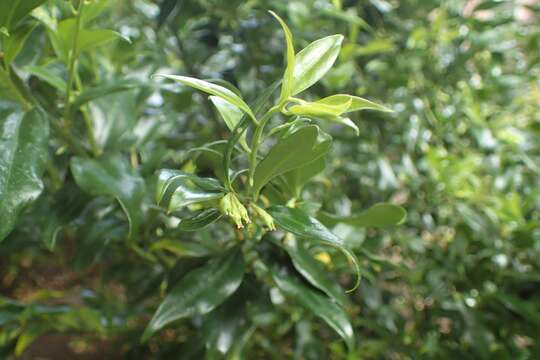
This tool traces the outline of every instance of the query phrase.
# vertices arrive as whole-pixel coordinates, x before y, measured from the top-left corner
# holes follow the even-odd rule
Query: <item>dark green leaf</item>
[[[88,102],[107,95],[131,89],[140,84],[132,80],[120,80],[115,82],[102,84],[96,87],[86,89],[79,95],[73,100],[71,107],[74,110],[79,109],[80,107]]]
[[[314,243],[320,243],[335,247],[345,254],[355,267],[356,274],[359,275],[359,263],[355,254],[349,250],[344,241],[334,234],[316,219],[306,214],[302,210],[283,206],[274,206],[267,210],[272,216],[278,227],[282,229]],[[353,289],[357,287],[360,279],[358,275],[357,280]]]
[[[203,228],[212,223],[220,219],[222,216],[221,212],[215,209],[206,209],[189,218],[183,218],[177,228],[182,231],[196,231]]]
[[[284,174],[284,176],[288,184],[293,190],[294,195],[299,198],[300,192],[303,186],[313,177],[321,172],[325,169],[326,165],[325,157],[323,156],[318,159],[307,164],[303,166],[297,168]]]
[[[141,208],[145,193],[145,184],[143,179],[130,167],[128,162],[118,155],[112,156],[104,156],[97,159],[87,159],[76,157],[72,158],[70,164],[71,170],[76,182],[79,187],[90,194],[102,196],[111,196],[117,199],[128,218],[129,224],[129,237],[136,235],[142,219],[142,210]]]
[[[280,274],[273,272],[273,278],[276,284],[286,297],[292,298],[314,314],[316,316],[320,317],[340,335],[346,343],[349,349],[353,349],[355,342],[353,328],[345,312],[341,307],[324,296],[316,292],[289,276]]]
[[[190,272],[175,285],[160,305],[146,329],[142,338],[144,342],[157,331],[173,321],[180,319],[208,313],[218,306],[237,290],[242,281],[244,273],[244,262],[242,252],[238,249],[233,249],[223,256],[211,260],[205,265]]]
[[[31,204],[41,193],[43,189],[43,183],[41,178],[46,166],[48,151],[48,121],[41,111],[35,109],[25,113],[16,106],[4,105],[0,109],[0,235],[0,241],[6,237],[15,225],[18,216],[24,208]]]
[[[288,253],[292,260],[293,264],[297,271],[301,274],[314,286],[325,292],[330,297],[341,305],[347,304],[348,300],[343,291],[338,284],[335,279],[332,279],[319,261],[315,259],[306,246],[306,241],[300,239],[288,238],[279,243]]]
[[[46,2],[48,0],[6,0],[0,2],[0,27],[5,27],[10,33],[13,28],[15,28],[19,21],[23,19],[27,15],[35,8]]]
[[[318,126],[312,125],[302,127],[280,139],[277,144],[272,147],[268,153],[255,169],[254,182],[253,189],[258,193],[263,186],[275,177],[316,160],[326,154],[330,148],[331,144],[331,137],[327,134],[321,131]]]
[[[36,22],[25,22],[20,25],[15,29],[10,32],[10,36],[2,39],[2,43],[4,54],[4,60],[6,65],[10,65],[19,53],[25,44],[28,37],[35,28],[37,24]]]

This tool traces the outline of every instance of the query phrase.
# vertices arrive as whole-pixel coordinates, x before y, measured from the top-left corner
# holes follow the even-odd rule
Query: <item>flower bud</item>
[[[244,223],[248,224],[251,222],[246,209],[244,206],[233,193],[230,192],[220,199],[219,206],[220,211],[224,214],[232,218],[235,224],[239,229],[244,227]]]
[[[257,204],[251,203],[251,208],[258,219],[260,219],[264,226],[266,226],[270,231],[276,230],[276,229],[272,216],[267,212],[263,209],[256,205]]]

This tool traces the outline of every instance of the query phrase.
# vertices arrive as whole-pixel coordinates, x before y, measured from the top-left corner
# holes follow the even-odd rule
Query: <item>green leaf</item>
[[[0,233],[0,242],[6,237],[15,225],[17,218],[24,208],[30,205],[41,194],[43,187],[42,175],[46,166],[48,151],[48,121],[41,111],[35,109],[25,113],[16,106],[2,105],[0,109]]]
[[[336,248],[343,252],[354,265],[357,276],[357,280],[354,286],[350,291],[354,290],[358,286],[360,278],[359,277],[360,271],[358,259],[354,253],[348,248],[343,240],[334,234],[320,222],[316,219],[303,212],[302,210],[283,206],[274,206],[267,210],[272,216],[276,224],[282,229],[307,240],[331,246]]]
[[[298,272],[304,276],[311,284],[324,292],[330,297],[341,305],[347,304],[348,300],[343,291],[335,280],[331,278],[320,262],[316,260],[306,247],[306,242],[302,240],[294,238],[286,238],[284,241],[279,243],[287,252],[291,258],[294,266]]]
[[[349,107],[344,111],[345,113],[362,110],[373,110],[385,112],[392,112],[394,111],[382,105],[381,105],[360,97],[344,94],[338,94],[326,97],[317,101],[318,104],[333,105],[338,104],[346,102],[350,100],[351,102]]]
[[[159,170],[156,192],[156,204],[167,206],[168,212],[176,211],[190,204],[220,199],[224,194],[224,189],[216,179],[210,178],[202,178],[195,175],[176,170],[166,169]]]
[[[285,37],[287,49],[286,52],[286,58],[287,64],[285,72],[283,78],[280,97],[278,103],[283,102],[291,96],[294,82],[293,74],[295,66],[295,52],[293,42],[293,38],[291,32],[286,24],[277,14],[272,11],[269,11],[271,15],[275,17],[280,24],[283,30]]]
[[[355,342],[353,328],[345,312],[341,307],[324,296],[317,293],[308,287],[291,277],[273,272],[272,276],[276,284],[286,297],[292,298],[314,314],[324,320],[329,326],[333,328],[346,343],[349,349],[352,350]]]
[[[6,1],[0,1],[0,27],[6,28],[9,32],[16,27],[19,22],[35,8],[46,2],[48,0],[10,0]]]
[[[78,109],[85,104],[91,101],[104,96],[127,90],[134,88],[140,84],[132,80],[120,80],[109,83],[102,84],[96,87],[84,89],[74,100],[70,108],[74,110]]]
[[[319,117],[338,116],[342,114],[348,110],[352,103],[352,100],[344,97],[335,98],[333,101],[322,102],[322,100],[315,102],[302,102],[301,104],[292,106],[287,110],[291,113],[295,115],[302,115],[306,116]]]
[[[168,79],[174,80],[183,84],[197,89],[207,93],[213,95],[217,96],[223,99],[236,106],[247,114],[255,123],[257,122],[255,116],[252,111],[242,98],[230,90],[226,88],[219,85],[215,84],[202,80],[190,77],[182,76],[171,75],[161,74],[156,74],[156,76],[164,77]]]
[[[137,104],[137,92],[134,90],[125,90],[125,91],[107,94],[109,95],[96,98],[89,103],[89,111],[96,142],[100,149],[115,149],[120,150],[125,149],[127,143],[133,139],[133,129],[136,125],[139,118],[136,110]],[[82,98],[77,98],[80,104],[87,100],[90,96],[97,95],[94,91]]]
[[[190,272],[175,285],[160,305],[146,329],[141,340],[145,341],[156,332],[168,324],[176,320],[205,314],[211,311],[225,301],[229,296],[233,294],[242,282],[245,266],[242,253],[239,249],[233,249],[223,256],[211,260],[205,265]]]
[[[300,192],[305,184],[312,178],[316,175],[323,171],[326,166],[325,156],[324,156],[303,166],[297,168],[284,174],[284,176],[290,188],[292,188],[295,196],[298,197],[300,196]]]
[[[297,54],[293,75],[294,83],[291,95],[300,93],[314,84],[324,76],[333,65],[339,54],[343,40],[343,35],[333,35],[315,41],[309,45]]]
[[[137,234],[142,219],[142,215],[141,205],[143,201],[145,193],[145,185],[144,181],[130,166],[128,162],[118,155],[112,156],[105,156],[95,159],[89,159],[73,157],[70,162],[71,171],[78,186],[84,191],[94,195],[103,196],[112,196],[119,202],[129,221],[129,236],[130,238]]]
[[[361,227],[368,227],[381,228],[398,225],[404,222],[407,214],[405,210],[400,206],[389,203],[379,203],[360,213],[347,216],[338,216],[324,212],[319,213],[319,217],[322,222],[330,226],[339,223],[344,223],[352,226]]]
[[[220,97],[216,96],[210,96],[209,98],[211,102],[215,105],[220,115],[226,124],[229,130],[233,131],[240,121],[242,119],[243,113],[238,107],[234,105]],[[240,137],[239,142],[244,149],[249,152],[249,147],[246,140],[246,132],[243,132]]]
[[[20,25],[15,29],[10,32],[10,36],[2,38],[2,43],[4,54],[4,60],[6,65],[10,65],[22,49],[27,39],[31,33],[35,28],[37,24],[36,22],[25,22]]]
[[[178,229],[182,231],[195,231],[199,230],[220,219],[222,216],[221,212],[216,209],[206,209],[198,213],[192,217],[188,218],[181,219]]]
[[[82,51],[93,50],[98,47],[120,38],[126,40],[120,33],[106,29],[95,29],[81,28],[78,33],[78,39],[75,51],[74,52],[77,58]],[[59,58],[60,58],[67,63],[70,51],[72,50],[76,27],[76,18],[69,18],[58,23],[56,32],[50,30],[49,33],[53,46]]]
[[[151,251],[161,250],[165,250],[169,251],[174,254],[181,257],[205,257],[211,255],[212,251],[200,243],[193,241],[189,241],[174,239],[163,239],[153,243],[150,247]]]
[[[56,69],[51,66],[44,65],[40,66],[28,66],[23,69],[30,74],[35,76],[44,81],[58,90],[62,93],[65,93],[66,87],[66,82],[60,75]]]
[[[265,157],[257,166],[255,170],[253,188],[257,194],[263,186],[275,177],[316,160],[326,154],[330,148],[332,140],[330,136],[320,130],[318,126],[314,125],[303,126],[282,138],[273,146]]]

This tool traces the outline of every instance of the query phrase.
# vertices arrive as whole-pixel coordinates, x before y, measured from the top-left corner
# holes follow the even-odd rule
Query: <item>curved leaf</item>
[[[319,216],[322,222],[328,225],[333,225],[337,223],[345,223],[352,226],[381,228],[398,225],[404,222],[407,214],[403,207],[389,203],[379,203],[360,213],[347,216],[338,216],[324,212],[320,212]]]
[[[357,280],[354,286],[350,291],[354,290],[358,286],[360,279],[359,275],[360,273],[359,263],[355,254],[349,250],[344,241],[333,233],[316,219],[310,216],[299,209],[282,206],[274,206],[267,210],[272,216],[276,224],[282,229],[310,241],[317,242],[335,247],[344,253],[354,265],[357,276]]]
[[[293,42],[293,38],[290,30],[286,24],[277,14],[272,11],[268,11],[280,24],[283,30],[285,37],[287,47],[286,54],[286,58],[287,64],[283,79],[280,97],[278,103],[286,100],[292,94],[293,82],[293,75],[295,64],[295,52]]]
[[[129,238],[137,233],[142,217],[141,205],[143,201],[145,192],[145,184],[143,179],[131,169],[128,162],[118,155],[112,156],[105,156],[95,159],[86,159],[75,157],[71,159],[70,165],[72,173],[78,186],[83,190],[93,195],[108,196],[112,196],[118,200],[129,221]]]
[[[205,92],[209,94],[217,96],[236,106],[243,111],[255,122],[256,122],[255,116],[249,106],[236,94],[230,90],[222,86],[209,82],[191,77],[162,74],[155,74],[154,76],[162,77],[173,80]]]
[[[43,113],[36,109],[25,113],[17,107],[13,106],[0,107],[0,242],[4,239],[12,229],[21,211],[35,200],[41,193],[43,189],[43,183],[41,177],[45,169],[47,160],[48,132],[48,122]]]
[[[166,169],[159,170],[156,195],[156,202],[158,205],[162,204],[167,207],[167,212],[172,212],[190,204],[218,199],[224,196],[224,190],[218,180],[211,178],[202,178],[195,175],[176,170]]]
[[[323,295],[319,294],[291,277],[274,272],[272,276],[277,286],[284,294],[284,295],[293,299],[309,310],[315,315],[321,318],[339,334],[345,341],[349,349],[353,349],[355,342],[353,328],[344,310],[337,304],[331,301]]]
[[[255,170],[253,188],[257,194],[263,186],[275,177],[316,160],[326,154],[330,148],[332,140],[330,136],[320,130],[318,126],[314,125],[301,126],[302,127],[280,139],[277,144],[273,146],[265,157],[257,166]]]
[[[334,105],[337,103],[342,103],[350,100],[350,106],[343,112],[350,112],[362,110],[373,110],[385,112],[392,112],[394,111],[382,105],[378,104],[366,99],[356,96],[349,95],[345,94],[337,94],[321,99],[316,102],[320,104],[330,105]]]
[[[181,219],[178,229],[182,231],[196,231],[205,227],[214,222],[218,220],[222,217],[222,213],[215,209],[206,209],[189,218]]]
[[[310,87],[323,77],[331,68],[339,54],[343,40],[343,35],[333,35],[314,41],[296,55],[296,60],[293,75],[293,87],[291,95],[297,94]]]
[[[288,252],[294,266],[298,272],[304,276],[311,284],[324,292],[330,297],[341,305],[348,303],[348,300],[343,291],[335,280],[330,277],[320,262],[316,260],[308,250],[304,241],[299,239],[289,238],[279,244]]]
[[[240,121],[242,119],[243,113],[239,108],[218,96],[210,96],[209,98],[211,102],[215,105],[220,115],[226,124],[229,130],[233,131]],[[246,134],[247,133],[243,132],[240,137],[239,142],[242,147],[247,151],[249,151],[249,147],[246,140]]]
[[[183,318],[206,314],[225,301],[228,297],[234,293],[241,283],[244,275],[244,262],[242,252],[238,249],[233,249],[224,256],[210,260],[207,264],[190,272],[175,285],[160,305],[143,334],[142,341],[145,341],[157,331],[173,321]]]

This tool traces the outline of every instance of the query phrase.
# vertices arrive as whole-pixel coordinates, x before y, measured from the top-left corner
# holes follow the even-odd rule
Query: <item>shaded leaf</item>
[[[241,283],[244,275],[244,262],[242,252],[238,249],[233,249],[223,256],[211,260],[205,265],[192,271],[179,281],[170,291],[158,308],[143,334],[142,341],[145,341],[157,331],[173,321],[197,315],[203,315],[211,311],[234,293]]]
[[[357,281],[353,288],[354,289],[358,286],[360,278],[359,262],[355,254],[349,250],[344,241],[333,233],[316,219],[310,216],[299,209],[282,206],[273,206],[268,211],[272,216],[276,224],[282,229],[314,243],[319,243],[331,246],[336,248],[343,252],[354,265],[357,276]]]
[[[86,159],[77,157],[73,157],[70,162],[71,170],[76,182],[79,187],[90,194],[102,196],[111,196],[117,199],[128,218],[129,224],[129,236],[132,237],[137,233],[142,219],[142,211],[141,207],[145,193],[145,184],[143,179],[130,167],[128,162],[118,155],[111,155],[93,159]]]
[[[346,343],[349,349],[353,349],[355,344],[353,328],[345,312],[341,307],[324,296],[314,291],[293,278],[289,276],[273,272],[272,276],[279,289],[283,292],[285,296],[291,298],[313,313],[316,316],[322,319],[340,335]]]

